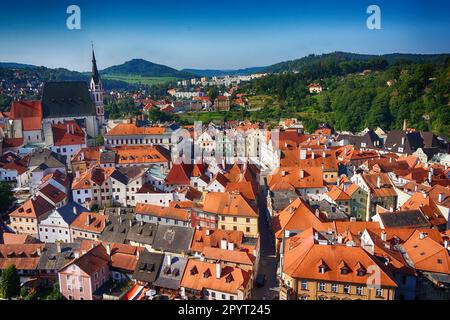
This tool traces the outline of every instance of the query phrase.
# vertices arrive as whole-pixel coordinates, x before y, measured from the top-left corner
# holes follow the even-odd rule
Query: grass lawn
[[[279,106],[279,104],[277,100],[273,97],[269,95],[257,95],[253,96],[248,96],[247,98],[249,102],[249,110],[257,110],[262,108],[266,105],[271,106]]]
[[[132,84],[154,85],[163,84],[167,83],[171,81],[177,81],[178,79],[179,78],[171,77],[145,77],[138,75],[130,75],[112,74],[108,74],[106,75],[102,75],[103,78],[109,80],[114,80],[126,82]]]

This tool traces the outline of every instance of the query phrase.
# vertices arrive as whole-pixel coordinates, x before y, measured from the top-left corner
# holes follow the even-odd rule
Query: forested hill
[[[382,55],[375,55],[361,54],[342,52],[327,53],[329,54],[315,55],[313,54],[302,58],[278,63],[265,68],[263,72],[274,73],[300,71],[306,68],[311,68],[315,66],[337,62],[339,63],[344,62],[354,62],[367,63],[368,61],[381,60],[387,61],[390,65],[397,62],[430,63],[438,65],[443,65],[450,56],[450,54],[407,54],[397,53]]]
[[[367,127],[381,127],[386,130],[401,128],[405,118],[410,126],[422,130],[430,130],[437,134],[450,136],[450,108],[449,104],[450,86],[450,55],[427,56],[405,55],[392,55],[381,57],[373,57],[362,59],[360,55],[351,55],[345,54],[345,58],[340,57],[340,53],[304,58],[302,67],[294,73],[273,74],[263,78],[255,80],[240,90],[250,96],[267,95],[274,97],[276,103],[265,105],[261,112],[267,115],[267,119],[297,115],[310,125],[316,126],[322,121],[327,121],[338,130],[359,131]],[[307,87],[312,82],[320,83],[325,90],[319,94],[310,94]]]

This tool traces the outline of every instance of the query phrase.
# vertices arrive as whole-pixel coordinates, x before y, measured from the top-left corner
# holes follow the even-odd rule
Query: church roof
[[[82,81],[63,81],[59,82],[46,82],[44,85],[42,100],[42,112],[43,118],[72,117],[95,116],[95,107],[90,95],[86,82]]]

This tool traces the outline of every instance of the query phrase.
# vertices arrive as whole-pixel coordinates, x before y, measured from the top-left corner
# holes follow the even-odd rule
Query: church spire
[[[95,84],[99,84],[100,78],[97,66],[96,61],[95,55],[93,41],[92,44],[92,78]]]

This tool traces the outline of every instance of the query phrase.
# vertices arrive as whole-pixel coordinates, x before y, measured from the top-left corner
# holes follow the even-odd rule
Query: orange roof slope
[[[372,256],[360,247],[354,247],[343,245],[317,245],[313,239],[315,232],[311,229],[301,234],[288,239],[285,248],[285,260],[283,270],[285,273],[297,279],[310,279],[334,282],[359,284],[366,285],[370,280],[371,272],[367,272],[369,267],[374,265],[380,267],[380,278],[382,286],[391,287],[397,287],[392,275]],[[347,273],[341,274],[341,268],[347,267]],[[320,267],[325,269],[324,273],[320,272]]]
[[[174,207],[166,207],[149,204],[140,203],[136,203],[136,207],[135,212],[136,214],[145,215],[150,215],[169,219],[173,219],[185,221],[188,221],[189,215],[189,211],[186,209],[181,209]]]
[[[439,243],[430,237],[429,237],[423,232],[417,230],[403,245],[403,247],[412,261],[416,269],[426,271],[446,274],[450,274],[450,257],[448,251]],[[420,237],[422,233],[424,236]]]
[[[186,266],[182,279],[179,286],[199,291],[203,291],[205,288],[221,292],[236,294],[240,291],[244,291],[250,279],[250,273],[239,268],[235,268],[227,266],[222,268],[220,278],[216,279],[216,265],[213,263],[204,262],[192,259],[189,259]]]
[[[106,133],[105,136],[115,136],[138,135],[157,135],[164,134],[165,130],[165,129],[166,128],[157,126],[151,127],[137,127],[136,124],[130,124],[122,123],[117,125]]]
[[[317,217],[309,206],[300,198],[298,198],[288,206],[272,219],[272,226],[276,237],[280,239],[282,237],[285,230],[295,230],[300,231],[308,229],[312,227],[321,230],[325,227],[321,220]]]
[[[258,217],[258,213],[241,194],[225,192],[213,192],[206,194],[203,206],[204,211],[213,213],[221,215],[226,215],[248,217]]]

